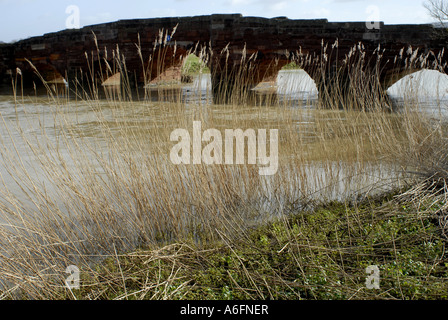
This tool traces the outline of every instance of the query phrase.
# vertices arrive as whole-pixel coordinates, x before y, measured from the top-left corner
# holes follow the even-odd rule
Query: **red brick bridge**
[[[245,17],[239,14],[218,14],[205,16],[125,20],[109,23],[88,26],[81,29],[65,30],[8,44],[0,44],[0,85],[7,86],[16,78],[16,72],[20,72],[25,86],[33,86],[39,82],[35,74],[35,67],[46,82],[59,81],[86,83],[103,82],[119,71],[122,78],[125,73],[132,87],[142,87],[171,66],[179,65],[188,52],[203,55],[212,72],[212,84],[215,102],[223,102],[235,88],[250,88],[267,79],[272,79],[284,65],[294,60],[314,79],[319,90],[333,81],[331,76],[352,58],[363,56],[365,62],[362,67],[369,71],[374,71],[381,86],[385,89],[405,75],[423,68],[436,69],[443,72],[447,71],[445,47],[448,43],[448,36],[431,25],[386,25],[380,21],[376,25],[364,22],[329,22],[325,20],[293,20],[282,17],[275,18]],[[350,76],[342,77],[345,82],[350,82]],[[227,94],[218,94],[223,87]]]

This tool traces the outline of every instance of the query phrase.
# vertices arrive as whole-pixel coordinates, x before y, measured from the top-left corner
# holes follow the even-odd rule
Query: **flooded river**
[[[151,101],[113,103],[109,101],[94,101],[58,98],[52,100],[44,96],[20,97],[16,99],[11,95],[0,96],[0,111],[1,117],[0,132],[2,149],[0,164],[1,208],[23,212],[30,210],[42,211],[40,199],[45,195],[54,193],[53,204],[62,212],[69,212],[73,204],[67,203],[59,184],[69,185],[95,183],[82,180],[86,173],[104,176],[103,182],[107,185],[107,179],[114,178],[104,173],[108,161],[113,161],[111,153],[132,155],[144,162],[148,156],[155,160],[159,156],[166,160],[172,143],[169,139],[169,133],[179,127],[191,130],[191,120],[195,119],[215,128],[224,130],[228,128],[257,128],[261,126],[280,129],[294,127],[299,134],[301,144],[313,143],[317,138],[314,128],[317,121],[345,121],[337,111],[314,110],[313,102],[317,97],[317,89],[312,79],[302,70],[280,71],[276,83],[263,83],[259,89],[275,92],[280,101],[289,101],[280,107],[264,106],[230,106],[212,104],[209,75],[197,76],[193,83],[172,90],[184,103],[164,103],[158,95],[167,93],[170,89],[153,89]],[[339,160],[322,162],[317,159],[302,168],[307,194],[322,199],[340,199],[354,191],[364,192],[376,184],[380,189],[387,179],[394,178],[394,168],[376,163],[369,164],[365,163],[357,169],[355,165],[348,171]],[[447,114],[448,77],[432,71],[421,71],[400,81],[389,89],[390,96],[399,104],[412,99],[417,100],[422,112],[428,113],[437,118],[444,118]],[[261,182],[264,186],[263,201],[258,206],[266,211],[278,210],[283,195],[274,189],[274,180],[279,178],[267,177]],[[286,151],[281,151],[280,165],[287,165],[290,150],[286,147]],[[282,190],[284,194],[300,197],[304,190]],[[283,179],[298,179],[291,170],[283,172]],[[110,190],[110,196],[114,195],[114,190]]]

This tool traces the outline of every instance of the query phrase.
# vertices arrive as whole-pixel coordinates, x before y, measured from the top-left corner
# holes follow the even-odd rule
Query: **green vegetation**
[[[193,54],[189,54],[185,59],[185,60],[182,67],[182,74],[185,75],[196,75],[200,73],[210,73],[210,70],[204,62],[197,56]]]
[[[286,70],[294,70],[301,69],[300,65],[299,65],[294,61],[293,61],[289,63],[282,67],[284,68],[281,69]]]
[[[92,298],[109,299],[312,299],[448,299],[448,259],[445,254],[446,239],[442,236],[435,213],[428,212],[422,215],[412,204],[399,204],[391,193],[356,204],[332,202],[309,211],[297,212],[286,218],[249,230],[237,239],[232,240],[222,235],[222,239],[214,243],[201,246],[191,241],[173,243],[158,249],[145,248],[116,257],[109,258],[95,269],[95,273],[87,272],[82,276],[82,288],[73,292],[78,299]],[[380,289],[366,289],[366,266],[377,265],[380,271]],[[59,298],[71,298],[67,292]]]

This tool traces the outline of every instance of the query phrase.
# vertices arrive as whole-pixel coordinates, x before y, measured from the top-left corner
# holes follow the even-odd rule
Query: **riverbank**
[[[430,207],[417,206],[413,201],[400,201],[402,192],[396,191],[358,202],[331,202],[311,210],[293,212],[287,217],[248,230],[233,240],[219,232],[220,239],[213,243],[199,244],[194,239],[169,243],[159,247],[146,247],[127,253],[109,257],[91,270],[81,270],[80,289],[61,289],[55,299],[197,299],[201,300],[302,299],[446,299],[448,290],[448,258],[445,253],[446,239],[438,222],[437,204]],[[370,266],[378,266],[378,288],[371,288],[375,281],[372,277],[369,285],[365,284],[369,275],[365,269]]]

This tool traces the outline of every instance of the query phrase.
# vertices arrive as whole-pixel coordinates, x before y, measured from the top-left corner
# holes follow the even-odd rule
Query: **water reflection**
[[[421,70],[405,77],[401,79],[388,89],[387,93],[396,106],[411,105],[418,105],[419,110],[435,116],[441,116],[446,117],[448,114],[448,76],[433,70]],[[318,97],[318,91],[314,80],[303,70],[281,70],[278,74],[276,81],[260,83],[254,90],[258,96],[270,95],[275,97],[276,101],[282,104],[287,104],[291,106],[307,107],[311,107]],[[192,104],[211,105],[213,102],[211,88],[211,79],[209,74],[202,74],[195,77],[192,83],[173,88],[153,88],[151,91],[151,97],[152,101],[159,101],[161,97],[170,101],[174,100],[183,102],[187,104]]]
[[[317,88],[311,77],[304,70],[281,70],[279,73],[275,82],[267,82],[261,83],[253,89],[259,97],[268,96],[275,96],[275,100],[283,104],[287,103],[293,106],[310,106],[312,101],[317,100]],[[183,86],[182,91],[182,101],[186,103],[212,104],[211,81],[210,74],[202,74],[194,78],[193,83]]]

